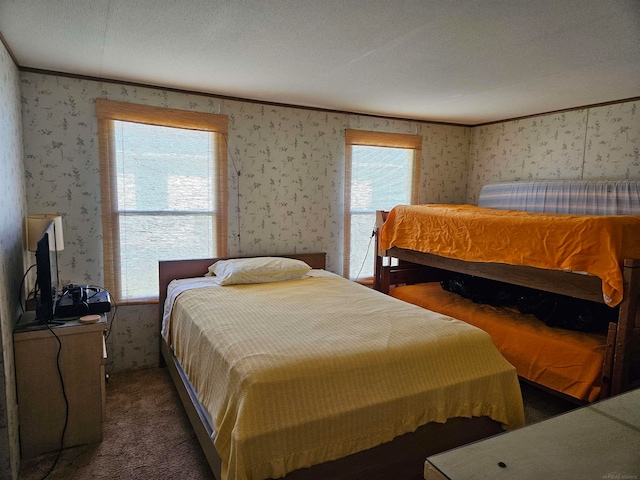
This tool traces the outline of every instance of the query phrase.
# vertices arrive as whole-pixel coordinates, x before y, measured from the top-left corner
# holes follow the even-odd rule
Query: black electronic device
[[[35,254],[36,260],[36,286],[35,290],[36,310],[36,322],[45,324],[54,322],[59,283],[58,276],[57,250],[55,230],[55,223],[53,222],[47,227],[38,241]]]
[[[102,314],[110,311],[111,307],[111,299],[108,291],[100,287],[87,285],[69,285],[63,289],[62,294],[58,301],[56,309],[56,317],[62,318],[77,317],[92,314]]]

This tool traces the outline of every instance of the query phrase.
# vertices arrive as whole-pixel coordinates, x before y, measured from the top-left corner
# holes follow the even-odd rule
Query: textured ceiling
[[[612,101],[640,97],[640,0],[436,0],[235,0],[0,0],[0,32],[19,66],[301,106],[470,125]]]

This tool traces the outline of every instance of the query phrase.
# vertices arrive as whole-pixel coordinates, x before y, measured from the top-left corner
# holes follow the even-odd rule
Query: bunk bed
[[[374,284],[376,289],[425,308],[463,320],[487,331],[498,348],[515,367],[522,378],[580,403],[609,397],[640,385],[640,321],[638,310],[640,281],[640,181],[551,181],[547,182],[512,182],[487,185],[482,188],[477,206],[457,205],[398,206],[389,212],[377,212],[377,253]],[[497,302],[479,303],[469,294],[466,299],[441,287],[459,279],[466,281],[489,280],[488,289],[505,284],[592,302],[595,309],[605,305],[617,311],[601,332],[573,331],[547,325],[532,315],[520,313],[510,306],[497,306]]]
[[[268,283],[215,286],[206,275],[220,259],[159,262],[161,334],[161,352],[214,475],[221,480],[279,478],[294,479],[419,479],[426,456],[525,424],[522,401],[515,369],[501,356],[486,333],[455,320],[391,298],[326,271],[324,254],[291,255],[314,268],[303,277]]]

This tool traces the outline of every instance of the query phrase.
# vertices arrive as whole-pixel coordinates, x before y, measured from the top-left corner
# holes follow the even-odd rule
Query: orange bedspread
[[[591,402],[597,400],[600,392],[600,381],[607,334],[584,333],[549,327],[532,315],[521,314],[516,309],[503,307],[497,308],[489,305],[477,304],[468,299],[442,289],[439,283],[424,283],[415,285],[397,287],[390,292],[391,296],[422,307],[469,323],[489,333],[494,343],[504,356],[516,369],[519,376],[579,399]]]
[[[640,216],[595,216],[520,212],[512,210],[498,210],[465,205],[413,205],[409,206],[397,206],[392,209],[381,229],[380,248],[387,249],[394,247],[415,250],[468,261],[506,263],[516,265],[525,265],[547,269],[585,272],[602,278],[603,300],[613,307],[622,301],[623,283],[621,265],[624,258],[640,258]]]

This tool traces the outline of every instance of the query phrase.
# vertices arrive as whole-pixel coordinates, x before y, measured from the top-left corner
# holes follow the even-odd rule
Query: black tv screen
[[[37,242],[36,255],[36,320],[42,323],[52,323],[55,316],[55,311],[58,288],[58,275],[57,252],[55,229],[53,221],[47,228]]]

